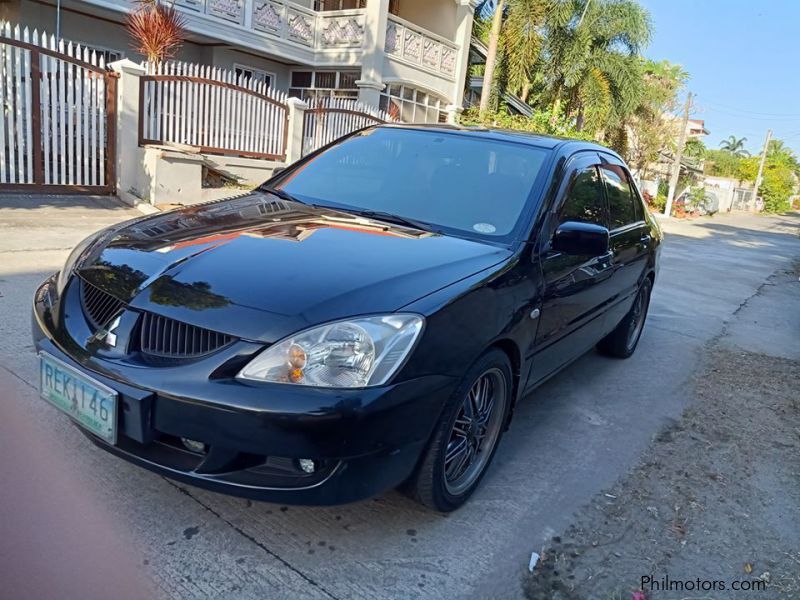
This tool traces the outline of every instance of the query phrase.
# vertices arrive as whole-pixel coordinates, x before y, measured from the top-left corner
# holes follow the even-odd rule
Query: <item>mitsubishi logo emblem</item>
[[[104,340],[105,344],[110,347],[116,347],[117,340],[117,336],[115,332],[120,325],[121,315],[118,315],[109,323],[105,329],[105,333]]]

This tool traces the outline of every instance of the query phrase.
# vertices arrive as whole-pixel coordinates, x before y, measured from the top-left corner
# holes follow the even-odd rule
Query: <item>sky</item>
[[[760,152],[768,128],[773,130],[773,138],[781,139],[800,156],[800,0],[638,0],[650,11],[655,31],[651,45],[645,50],[644,55],[654,60],[665,59],[682,65],[690,75],[686,89],[696,95],[692,117],[705,120],[706,127],[710,132],[705,141],[708,148],[717,148],[720,141],[731,135],[748,138],[744,146],[753,154]]]

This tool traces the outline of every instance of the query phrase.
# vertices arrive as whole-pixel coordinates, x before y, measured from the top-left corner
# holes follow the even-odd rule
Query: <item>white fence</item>
[[[394,122],[394,120],[388,113],[370,108],[355,100],[343,98],[319,98],[310,101],[311,105],[305,112],[303,127],[303,155],[310,153],[343,136],[365,127],[381,123]]]
[[[109,123],[115,107],[114,76],[105,70],[103,59],[87,49],[42,33],[4,23],[0,29],[0,189],[23,189],[46,186],[55,191],[67,187],[76,191],[103,191],[113,184],[113,165],[109,158]]]
[[[147,74],[140,79],[139,145],[169,142],[194,146],[207,153],[234,155],[275,160],[285,160],[288,112],[285,94],[267,87],[264,82],[237,78],[234,72],[204,65],[172,62],[147,66]]]

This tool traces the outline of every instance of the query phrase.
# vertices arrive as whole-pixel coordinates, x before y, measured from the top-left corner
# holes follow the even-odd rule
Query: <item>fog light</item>
[[[202,442],[181,437],[181,441],[185,448],[192,452],[201,453],[205,453],[206,449],[206,445]]]
[[[298,464],[301,470],[308,474],[314,474],[316,467],[314,459],[299,459]]]

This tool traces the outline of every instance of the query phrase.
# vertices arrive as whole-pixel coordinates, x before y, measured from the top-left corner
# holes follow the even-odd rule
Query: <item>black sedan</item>
[[[39,352],[42,396],[72,417],[97,445],[127,460],[172,478],[226,493],[282,503],[333,504],[365,498],[399,486],[433,509],[453,511],[471,495],[484,475],[520,398],[595,345],[604,353],[623,358],[633,354],[642,331],[657,270],[661,234],[621,158],[604,147],[582,142],[490,130],[382,125],[357,132],[297,162],[248,195],[140,218],[102,230],[75,247],[62,270],[41,284],[34,297],[33,336]]]

